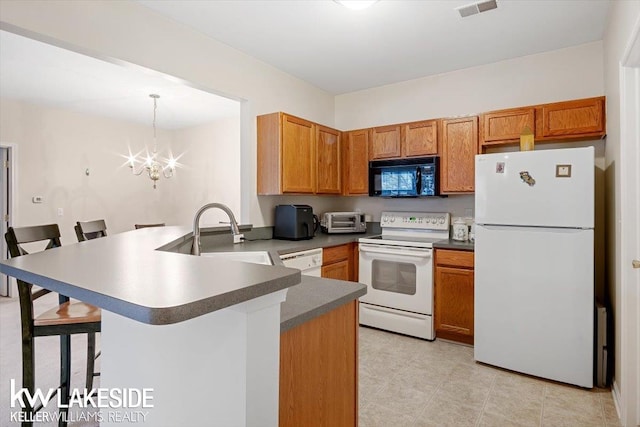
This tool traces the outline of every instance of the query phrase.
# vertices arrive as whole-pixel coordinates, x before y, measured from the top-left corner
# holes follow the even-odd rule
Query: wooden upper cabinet
[[[474,192],[475,168],[475,158],[478,146],[478,116],[453,119],[442,119],[441,165],[440,178],[441,193]]]
[[[605,97],[597,97],[542,105],[536,107],[539,112],[538,128],[536,130],[536,140],[545,139],[559,139],[575,137],[603,137],[606,131],[605,122]]]
[[[283,114],[282,119],[282,193],[314,193],[315,187],[315,131],[313,123],[303,119]]]
[[[527,126],[533,132],[535,129],[535,110],[532,106],[525,108],[519,108],[490,112],[482,115],[480,124],[481,130],[481,145],[486,145],[509,142],[518,142],[523,131]]]
[[[257,116],[257,189],[259,195],[294,194],[340,194],[342,189],[341,180],[341,132],[282,112]]]
[[[369,133],[369,129],[362,129],[343,133],[343,161],[342,165],[343,175],[343,195],[368,195],[368,165]]]
[[[317,169],[317,186],[316,193],[321,194],[340,194],[342,190],[341,183],[341,165],[340,132],[330,128],[318,125],[316,133],[317,159],[316,165]]]
[[[409,157],[435,155],[438,153],[438,120],[427,120],[418,122],[408,123],[401,125],[402,157]]]
[[[373,128],[371,132],[370,149],[370,159],[372,160],[399,157],[401,156],[401,125],[393,125],[391,126],[386,126]]]

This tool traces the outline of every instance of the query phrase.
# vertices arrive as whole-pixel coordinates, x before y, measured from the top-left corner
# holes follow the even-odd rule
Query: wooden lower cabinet
[[[351,263],[347,260],[326,265],[321,267],[321,277],[326,278],[348,281],[350,280],[349,265]]]
[[[357,273],[356,271],[357,265],[354,261],[354,247],[357,251],[357,244],[351,243],[325,248],[323,250],[323,263],[321,271],[321,277],[326,278],[348,281],[357,281]]]
[[[436,337],[461,342],[468,344],[473,344],[474,336],[474,253],[469,251],[461,251],[437,249],[435,253],[434,306]]]
[[[280,355],[279,426],[283,427],[316,426],[320,427],[349,426],[357,427],[358,421],[358,309],[357,302],[355,300],[281,334]]]

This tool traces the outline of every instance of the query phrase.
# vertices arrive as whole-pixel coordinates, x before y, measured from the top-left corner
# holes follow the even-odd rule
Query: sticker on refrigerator
[[[522,171],[519,173],[522,181],[530,186],[534,186],[536,182],[534,178],[530,175],[528,171]]]
[[[557,164],[556,167],[556,177],[560,177],[567,178],[571,177],[571,169],[572,165],[568,164]]]
[[[497,162],[496,165],[496,173],[503,174],[505,169],[505,163],[503,162]]]

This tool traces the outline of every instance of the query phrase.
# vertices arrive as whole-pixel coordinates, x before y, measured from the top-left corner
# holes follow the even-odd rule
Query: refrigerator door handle
[[[525,226],[498,225],[497,225],[475,224],[475,227],[480,227],[484,228],[488,230],[505,231],[526,230],[532,232],[537,232],[535,231],[544,232],[572,233],[578,233],[587,230],[592,230],[592,228],[576,228],[554,227],[547,227]]]

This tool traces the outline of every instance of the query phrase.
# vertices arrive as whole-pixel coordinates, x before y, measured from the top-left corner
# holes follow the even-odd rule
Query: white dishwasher
[[[301,274],[311,276],[321,277],[322,255],[322,248],[308,250],[280,255],[280,257],[285,267],[294,268],[301,270]]]

